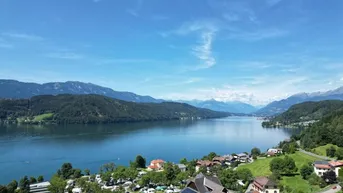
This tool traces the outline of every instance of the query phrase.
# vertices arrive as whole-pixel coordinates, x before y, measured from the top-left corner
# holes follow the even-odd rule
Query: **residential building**
[[[213,164],[220,165],[224,165],[226,161],[226,158],[224,157],[214,157],[212,161],[213,161]]]
[[[207,160],[198,160],[196,164],[196,171],[198,172],[201,166],[202,167],[206,167],[208,171],[209,169],[209,168],[213,166],[215,164],[211,161]]]
[[[32,184],[30,184],[30,193],[49,193],[50,191],[48,189],[49,185],[50,187],[50,182],[46,181],[48,182],[43,182]]]
[[[237,157],[230,155],[223,155],[225,156],[221,156],[225,158],[225,164],[227,165],[231,165],[231,163],[235,162],[237,158]]]
[[[282,149],[277,149],[271,148],[269,149],[268,149],[266,154],[269,156],[274,156],[278,154],[282,154]]]
[[[163,168],[163,166],[165,162],[166,161],[159,159],[155,160],[152,160],[149,166],[148,167],[149,169],[154,170],[162,170]]]
[[[266,193],[280,193],[280,190],[278,189],[277,184],[273,181],[266,177],[256,177],[254,181],[252,186],[253,190],[253,192]]]
[[[186,166],[183,164],[177,164],[178,168],[182,171],[180,172],[185,172],[186,170]]]
[[[245,153],[239,153],[241,154],[237,154],[237,160],[240,162],[244,163],[249,162],[249,155],[248,155]]]
[[[181,193],[228,193],[232,191],[230,191],[223,187],[220,181],[217,177],[210,176],[206,176],[201,173],[200,173],[192,180],[188,182],[185,188],[185,189],[182,190]]]
[[[318,176],[323,176],[324,173],[330,171],[334,171],[336,174],[336,176],[339,176],[339,171],[343,166],[343,162],[341,161],[316,161],[313,163],[314,171]]]

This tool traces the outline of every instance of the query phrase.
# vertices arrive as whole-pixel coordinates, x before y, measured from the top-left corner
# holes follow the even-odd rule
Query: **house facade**
[[[343,162],[341,161],[315,161],[313,164],[315,174],[319,176],[323,176],[323,174],[329,171],[334,171],[337,177],[338,175],[339,177],[339,171],[343,166]]]
[[[215,164],[211,161],[207,160],[198,160],[196,164],[196,171],[198,172],[201,167],[206,167],[208,171],[210,168],[211,167]]]
[[[278,154],[282,154],[282,152],[283,154],[282,149],[277,149],[271,148],[269,149],[268,149],[266,154],[269,156],[274,156]]]
[[[280,193],[280,191],[275,182],[266,177],[256,177],[254,181],[252,186],[253,190],[253,192],[266,193]]]

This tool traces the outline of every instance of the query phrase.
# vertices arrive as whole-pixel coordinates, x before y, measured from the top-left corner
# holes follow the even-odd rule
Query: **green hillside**
[[[229,113],[217,112],[206,109],[197,108],[186,104],[170,102],[156,103],[137,103],[118,100],[98,95],[58,95],[56,96],[48,95],[38,96],[29,99],[7,100],[0,100],[0,119],[4,121],[13,122],[19,121],[28,123],[41,122],[48,122],[60,124],[65,123],[79,124],[124,122],[143,121],[169,120],[185,118],[211,118],[224,117],[230,115]]]

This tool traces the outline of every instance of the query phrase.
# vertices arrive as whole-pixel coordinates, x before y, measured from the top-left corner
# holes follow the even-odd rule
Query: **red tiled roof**
[[[205,166],[209,166],[213,165],[213,162],[208,160],[198,160],[197,163],[197,165]]]
[[[213,161],[218,161],[222,162],[226,160],[225,159],[224,157],[215,157],[214,156]]]
[[[322,164],[315,164],[316,169],[317,168],[324,169],[329,169],[332,168],[328,165]]]
[[[343,166],[343,162],[339,161],[330,161],[329,164],[334,167],[338,167]]]
[[[261,186],[263,187],[264,186],[268,183],[269,179],[266,177],[256,177],[254,182],[255,182]]]
[[[152,160],[151,163],[152,164],[164,163],[166,161],[159,159],[155,160]]]
[[[152,169],[157,169],[159,167],[156,165],[149,165],[151,166],[147,166]]]

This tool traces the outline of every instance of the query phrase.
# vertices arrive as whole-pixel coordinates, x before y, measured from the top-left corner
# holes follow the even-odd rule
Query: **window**
[[[274,191],[274,193],[277,193],[277,191]]]
[[[266,193],[269,193],[267,190]]]

